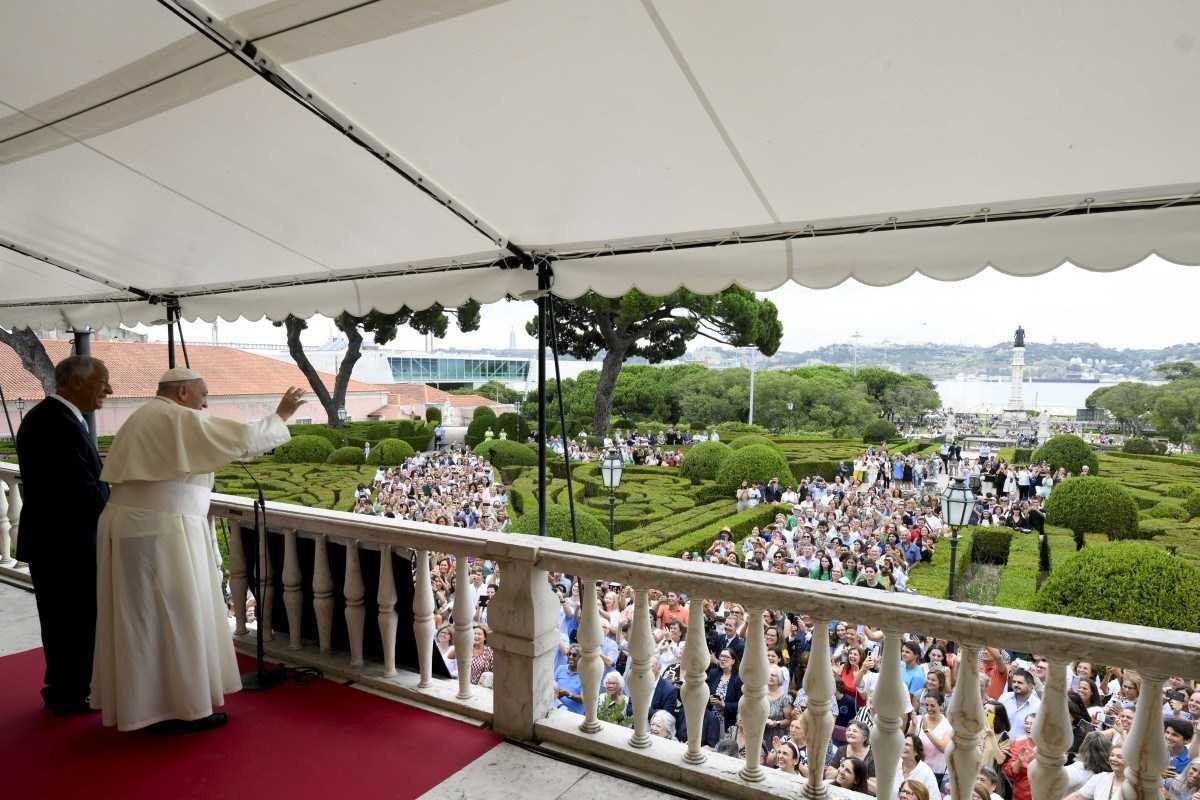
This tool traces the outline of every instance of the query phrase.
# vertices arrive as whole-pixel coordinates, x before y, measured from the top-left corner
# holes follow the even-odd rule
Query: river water
[[[1003,410],[1009,401],[1010,382],[971,380],[942,380],[935,382],[943,407],[961,411],[997,412]],[[1052,413],[1074,415],[1076,409],[1083,408],[1087,397],[1097,389],[1111,384],[1101,383],[1040,382],[1023,384],[1023,403],[1026,409],[1042,410],[1047,409]]]

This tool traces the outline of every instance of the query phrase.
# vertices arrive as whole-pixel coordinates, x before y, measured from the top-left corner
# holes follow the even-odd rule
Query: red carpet
[[[60,719],[41,709],[40,691],[43,666],[40,649],[0,658],[0,749],[5,767],[2,781],[5,797],[21,800],[93,797],[124,799],[264,800],[318,798],[353,800],[416,798],[500,742],[500,738],[490,732],[321,679],[301,685],[292,682],[259,694],[237,693],[227,697],[228,726],[215,731],[170,737],[102,728],[99,713]],[[242,660],[243,670],[253,667],[251,660]]]

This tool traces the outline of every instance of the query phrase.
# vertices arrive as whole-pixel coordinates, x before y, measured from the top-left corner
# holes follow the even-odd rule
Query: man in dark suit
[[[46,708],[59,715],[89,712],[87,700],[90,693],[96,619],[96,543],[98,518],[108,498],[108,487],[100,481],[101,461],[82,415],[99,409],[112,390],[104,362],[87,356],[72,356],[55,366],[56,393],[39,402],[24,417],[16,439],[24,501],[20,522],[17,559],[29,563],[39,616],[46,669],[42,693]]]

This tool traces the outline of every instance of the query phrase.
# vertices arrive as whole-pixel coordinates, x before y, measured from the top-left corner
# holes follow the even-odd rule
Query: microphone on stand
[[[264,604],[262,582],[268,556],[267,549],[267,529],[265,499],[261,484],[244,463],[238,462],[255,484],[257,491],[257,499],[254,504],[254,526],[257,537],[256,547],[257,561],[255,573],[256,625],[256,670],[241,674],[242,688],[246,691],[260,691],[274,687],[284,682],[288,676],[285,669],[266,670],[264,658],[264,647],[263,612]]]

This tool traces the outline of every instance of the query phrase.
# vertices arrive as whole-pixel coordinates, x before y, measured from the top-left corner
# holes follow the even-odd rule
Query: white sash
[[[211,489],[203,486],[177,481],[132,481],[118,484],[112,486],[109,503],[177,515],[206,517],[210,506]]]

